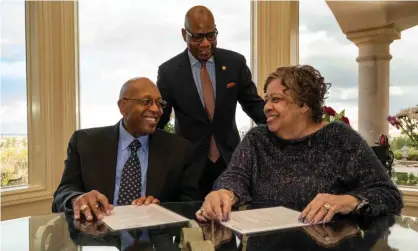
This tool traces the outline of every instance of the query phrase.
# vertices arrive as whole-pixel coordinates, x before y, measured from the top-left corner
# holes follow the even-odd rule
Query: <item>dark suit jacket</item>
[[[76,131],[72,136],[70,140],[67,152],[67,158],[65,162],[65,168],[61,182],[55,193],[52,208],[53,212],[64,211],[70,209],[71,205],[67,201],[76,195],[94,190],[98,191],[106,196],[111,204],[114,199],[115,182],[119,134],[119,121],[116,125],[105,127],[80,130]],[[180,137],[157,129],[155,133],[150,135],[149,144],[149,152],[146,193],[157,198],[162,202],[181,201],[189,201],[199,199],[199,193],[197,185],[198,180],[195,173],[196,169],[193,165],[193,149],[191,143]]]
[[[264,103],[262,99],[257,93],[256,86],[251,79],[251,73],[243,56],[235,52],[223,49],[217,49],[214,55],[216,71],[216,99],[214,116],[211,124],[200,98],[194,80],[191,68],[187,50],[164,63],[159,67],[157,85],[164,100],[168,102],[158,127],[163,128],[169,121],[172,108],[175,110],[175,130],[177,134],[187,139],[193,143],[198,158],[207,158],[210,136],[214,135],[219,151],[227,164],[240,139],[235,120],[237,101],[240,103],[243,109],[257,124],[265,123],[266,119],[263,111]],[[235,83],[235,85],[227,85],[230,83]]]

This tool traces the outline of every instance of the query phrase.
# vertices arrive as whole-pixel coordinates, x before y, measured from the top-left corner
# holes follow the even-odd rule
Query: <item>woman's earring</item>
[[[309,108],[307,105],[303,105],[302,110],[301,108],[301,112],[302,114],[306,114],[308,112]]]

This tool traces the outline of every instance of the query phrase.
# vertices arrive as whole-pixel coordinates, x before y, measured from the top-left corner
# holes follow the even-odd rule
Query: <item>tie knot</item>
[[[136,139],[132,141],[130,145],[130,146],[132,152],[136,152],[141,145],[139,141]]]
[[[201,65],[201,68],[205,68],[206,66],[206,61],[200,61]]]

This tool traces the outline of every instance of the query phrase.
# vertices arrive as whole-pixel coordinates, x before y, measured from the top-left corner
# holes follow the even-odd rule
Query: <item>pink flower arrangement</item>
[[[350,122],[348,118],[346,117],[345,116],[345,110],[343,110],[339,113],[336,112],[332,107],[328,106],[323,106],[323,110],[324,114],[323,120],[328,122],[337,121],[342,121],[348,125],[350,125]]]
[[[388,116],[387,119],[390,124],[401,130],[403,134],[405,134],[410,138],[413,143],[414,146],[418,147],[418,105],[415,107],[408,108],[402,110],[394,116]]]
[[[400,124],[396,117],[394,116],[388,116],[387,121],[388,119],[388,121],[391,125],[397,127],[395,128],[400,129]]]

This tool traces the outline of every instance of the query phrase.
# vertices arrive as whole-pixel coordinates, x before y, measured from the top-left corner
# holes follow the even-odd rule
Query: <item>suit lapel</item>
[[[187,48],[183,54],[183,59],[178,66],[178,78],[180,79],[184,89],[182,91],[185,95],[184,99],[191,100],[186,103],[195,104],[197,105],[191,105],[188,109],[193,109],[196,115],[195,117],[203,122],[208,122],[207,114],[204,108],[199,95],[193,76],[188,55]]]
[[[147,174],[147,183],[146,192],[147,196],[150,195],[160,197],[162,194],[165,183],[168,182],[166,178],[168,173],[169,169],[167,165],[169,163],[164,162],[167,156],[166,148],[162,136],[163,136],[157,129],[154,134],[150,135],[149,144],[149,156]]]
[[[216,96],[215,111],[214,116],[216,116],[217,112],[217,110],[222,109],[221,104],[224,97],[227,91],[227,80],[228,82],[227,73],[227,67],[228,66],[224,65],[225,61],[223,57],[221,56],[223,56],[219,50],[217,50],[215,54],[216,84]]]
[[[113,127],[111,132],[104,135],[107,142],[101,145],[102,149],[103,156],[99,156],[102,158],[102,164],[103,172],[100,174],[103,178],[105,186],[105,194],[109,200],[109,203],[113,203],[115,186],[116,170],[118,149],[119,133],[119,122]],[[99,177],[99,173],[98,176]]]

